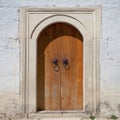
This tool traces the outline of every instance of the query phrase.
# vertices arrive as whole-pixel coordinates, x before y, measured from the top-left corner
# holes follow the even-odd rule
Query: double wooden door
[[[41,95],[38,95],[38,102],[43,100],[40,99],[45,99],[44,100],[44,102],[39,104],[44,104],[44,109],[47,110],[82,110],[83,106],[83,43],[80,36],[78,35],[81,33],[75,32],[74,28],[68,25],[65,27],[64,23],[62,28],[62,24],[56,24],[55,27],[48,29],[49,32],[53,32],[51,34],[44,36],[45,34],[43,36],[48,38],[49,39],[51,35],[55,34],[59,34],[57,37],[52,38],[52,39],[47,45],[44,50],[44,62],[39,65],[38,64],[39,69],[38,70],[42,69],[41,66],[44,67],[43,73],[40,74],[45,76],[41,79],[44,79],[43,87],[39,88],[41,86],[40,79],[38,79],[38,84],[39,84],[38,88],[40,89],[44,89],[44,93],[43,98],[42,97]],[[41,92],[43,91],[39,90],[37,91],[42,91],[37,94],[43,94]],[[55,33],[53,29],[57,28]],[[69,34],[66,33],[65,30],[67,30]],[[64,34],[61,34],[62,29]]]

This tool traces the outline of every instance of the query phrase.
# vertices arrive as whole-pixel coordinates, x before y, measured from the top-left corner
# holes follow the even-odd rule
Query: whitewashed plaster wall
[[[19,106],[20,84],[20,48],[19,50],[20,43],[18,35],[19,31],[19,8],[22,7],[32,6],[33,7],[41,7],[54,6],[52,7],[61,6],[72,7],[82,6],[101,5],[102,7],[102,39],[100,43],[100,95],[101,101],[98,107],[98,109],[100,104],[100,106],[102,115],[106,115],[115,114],[120,115],[120,0],[0,0],[0,113],[11,113],[18,112],[19,110]]]

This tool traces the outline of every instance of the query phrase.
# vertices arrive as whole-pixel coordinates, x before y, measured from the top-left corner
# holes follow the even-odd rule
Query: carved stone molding
[[[58,8],[54,7],[46,8],[21,8],[20,11],[20,28],[19,32],[21,49],[21,84],[20,105],[20,111],[23,113],[27,112],[28,113],[33,113],[37,112],[36,107],[36,94],[37,96],[36,89],[36,56],[37,51],[36,47],[37,43],[37,38],[43,29],[49,25],[54,23],[59,22],[67,23],[73,26],[82,34],[84,43],[84,53],[83,58],[84,62],[83,81],[83,89],[84,87],[83,94],[84,108],[82,112],[91,111],[96,111],[97,105],[99,102],[99,48],[101,36],[101,6],[93,6],[91,7],[81,8],[77,7],[71,8],[73,7],[67,8]]]

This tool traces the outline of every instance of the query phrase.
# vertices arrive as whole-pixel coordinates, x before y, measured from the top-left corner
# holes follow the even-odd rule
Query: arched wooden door
[[[82,110],[83,106],[83,42],[81,34],[73,27],[70,25],[62,23],[57,23],[49,26],[40,34],[38,41],[38,53],[37,82],[37,91],[38,99],[37,97],[38,106],[38,110]]]

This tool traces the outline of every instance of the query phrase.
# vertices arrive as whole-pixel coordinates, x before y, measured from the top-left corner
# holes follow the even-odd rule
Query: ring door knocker
[[[64,68],[67,70],[71,69],[70,68],[69,61],[67,58],[63,58],[63,62],[62,60]]]
[[[53,67],[55,72],[58,72],[60,69],[58,65],[58,59],[57,58],[53,58],[52,63],[53,63]]]

